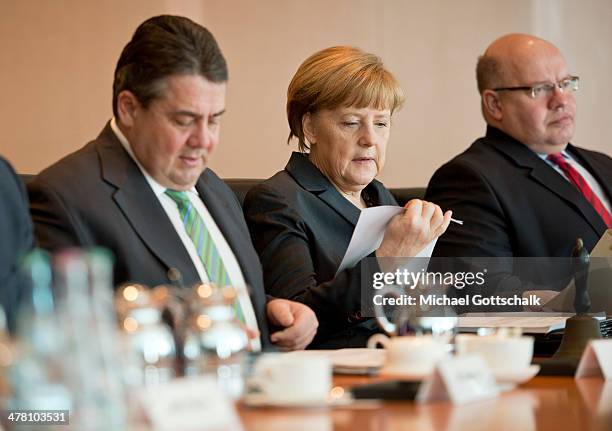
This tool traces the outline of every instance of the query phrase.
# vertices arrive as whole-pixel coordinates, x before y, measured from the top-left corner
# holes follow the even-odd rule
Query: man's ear
[[[311,113],[308,112],[302,116],[302,128],[304,135],[305,139],[307,140],[310,145],[316,144],[316,139],[313,124],[313,118]]]
[[[498,93],[492,90],[483,90],[482,97],[482,102],[483,110],[492,118],[498,121],[501,121],[503,117],[502,108],[499,97]]]
[[[131,91],[127,90],[122,90],[117,97],[117,111],[120,123],[125,126],[129,128],[134,124],[134,119],[136,111],[140,108],[140,104],[137,98]]]

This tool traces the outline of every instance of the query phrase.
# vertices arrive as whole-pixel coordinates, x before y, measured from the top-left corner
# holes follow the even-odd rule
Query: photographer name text
[[[506,296],[484,296],[479,294],[469,295],[469,294],[459,297],[454,297],[446,295],[425,294],[421,295],[405,295],[395,296],[373,295],[373,304],[380,306],[465,306],[473,305],[480,306],[541,306],[541,298],[536,295],[527,295],[524,297],[520,295]]]

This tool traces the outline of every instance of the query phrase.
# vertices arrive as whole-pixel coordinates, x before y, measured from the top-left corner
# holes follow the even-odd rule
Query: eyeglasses
[[[558,87],[560,91],[564,92],[568,90],[577,91],[579,87],[579,76],[570,76],[556,83],[543,83],[532,86],[528,86],[506,87],[493,89],[493,91],[525,91],[534,99],[540,99],[547,98],[553,94],[556,87]]]

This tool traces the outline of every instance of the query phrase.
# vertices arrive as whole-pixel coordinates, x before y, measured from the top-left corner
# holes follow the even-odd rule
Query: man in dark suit
[[[12,167],[4,158],[0,157],[0,279],[0,303],[4,309],[9,329],[14,330],[16,309],[25,284],[18,270],[20,256],[33,247],[32,225],[28,211],[27,197],[24,186]]]
[[[483,116],[488,125],[486,136],[475,141],[470,148],[437,170],[430,181],[425,198],[453,211],[455,217],[466,222],[463,226],[451,225],[444,236],[439,239],[434,254],[438,256],[459,257],[463,256],[524,257],[569,257],[578,237],[582,238],[587,249],[591,250],[607,228],[612,227],[610,216],[612,193],[612,159],[606,155],[576,147],[569,143],[573,136],[576,107],[574,93],[578,88],[578,78],[569,74],[563,56],[557,48],[548,42],[529,35],[511,34],[502,37],[492,43],[478,61],[477,78]],[[558,277],[540,261],[527,270],[529,281],[549,290],[551,280]]]
[[[186,18],[173,16],[157,16],[140,25],[120,56],[116,69],[113,87],[113,117],[95,140],[40,173],[29,187],[32,214],[37,238],[41,246],[52,250],[64,246],[106,246],[116,255],[115,283],[138,282],[153,286],[169,282],[167,274],[171,267],[179,270],[186,285],[201,281],[252,287],[250,292],[239,295],[239,315],[255,337],[258,328],[264,346],[270,341],[284,348],[297,349],[305,347],[313,338],[318,324],[312,309],[296,302],[278,299],[267,299],[264,293],[260,263],[252,245],[239,203],[232,192],[207,166],[209,157],[218,144],[220,119],[225,110],[227,71],[225,60],[213,36],[204,28]],[[269,337],[266,329],[268,323],[281,328]]]

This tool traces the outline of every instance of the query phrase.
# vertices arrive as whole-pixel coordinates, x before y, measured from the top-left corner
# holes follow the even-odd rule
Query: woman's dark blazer
[[[335,275],[345,253],[361,211],[343,197],[324,175],[309,160],[307,154],[293,153],[285,169],[254,188],[247,194],[244,204],[244,210],[254,244],[262,262],[266,292],[273,296],[295,300],[306,304],[314,310],[320,322],[318,333],[310,347],[321,348],[334,348],[363,346],[370,335],[378,330],[375,320],[362,318],[361,289],[362,267],[360,263]],[[398,205],[392,195],[380,182],[374,180],[361,192],[368,206]],[[369,273],[379,267],[369,259],[363,270]]]

